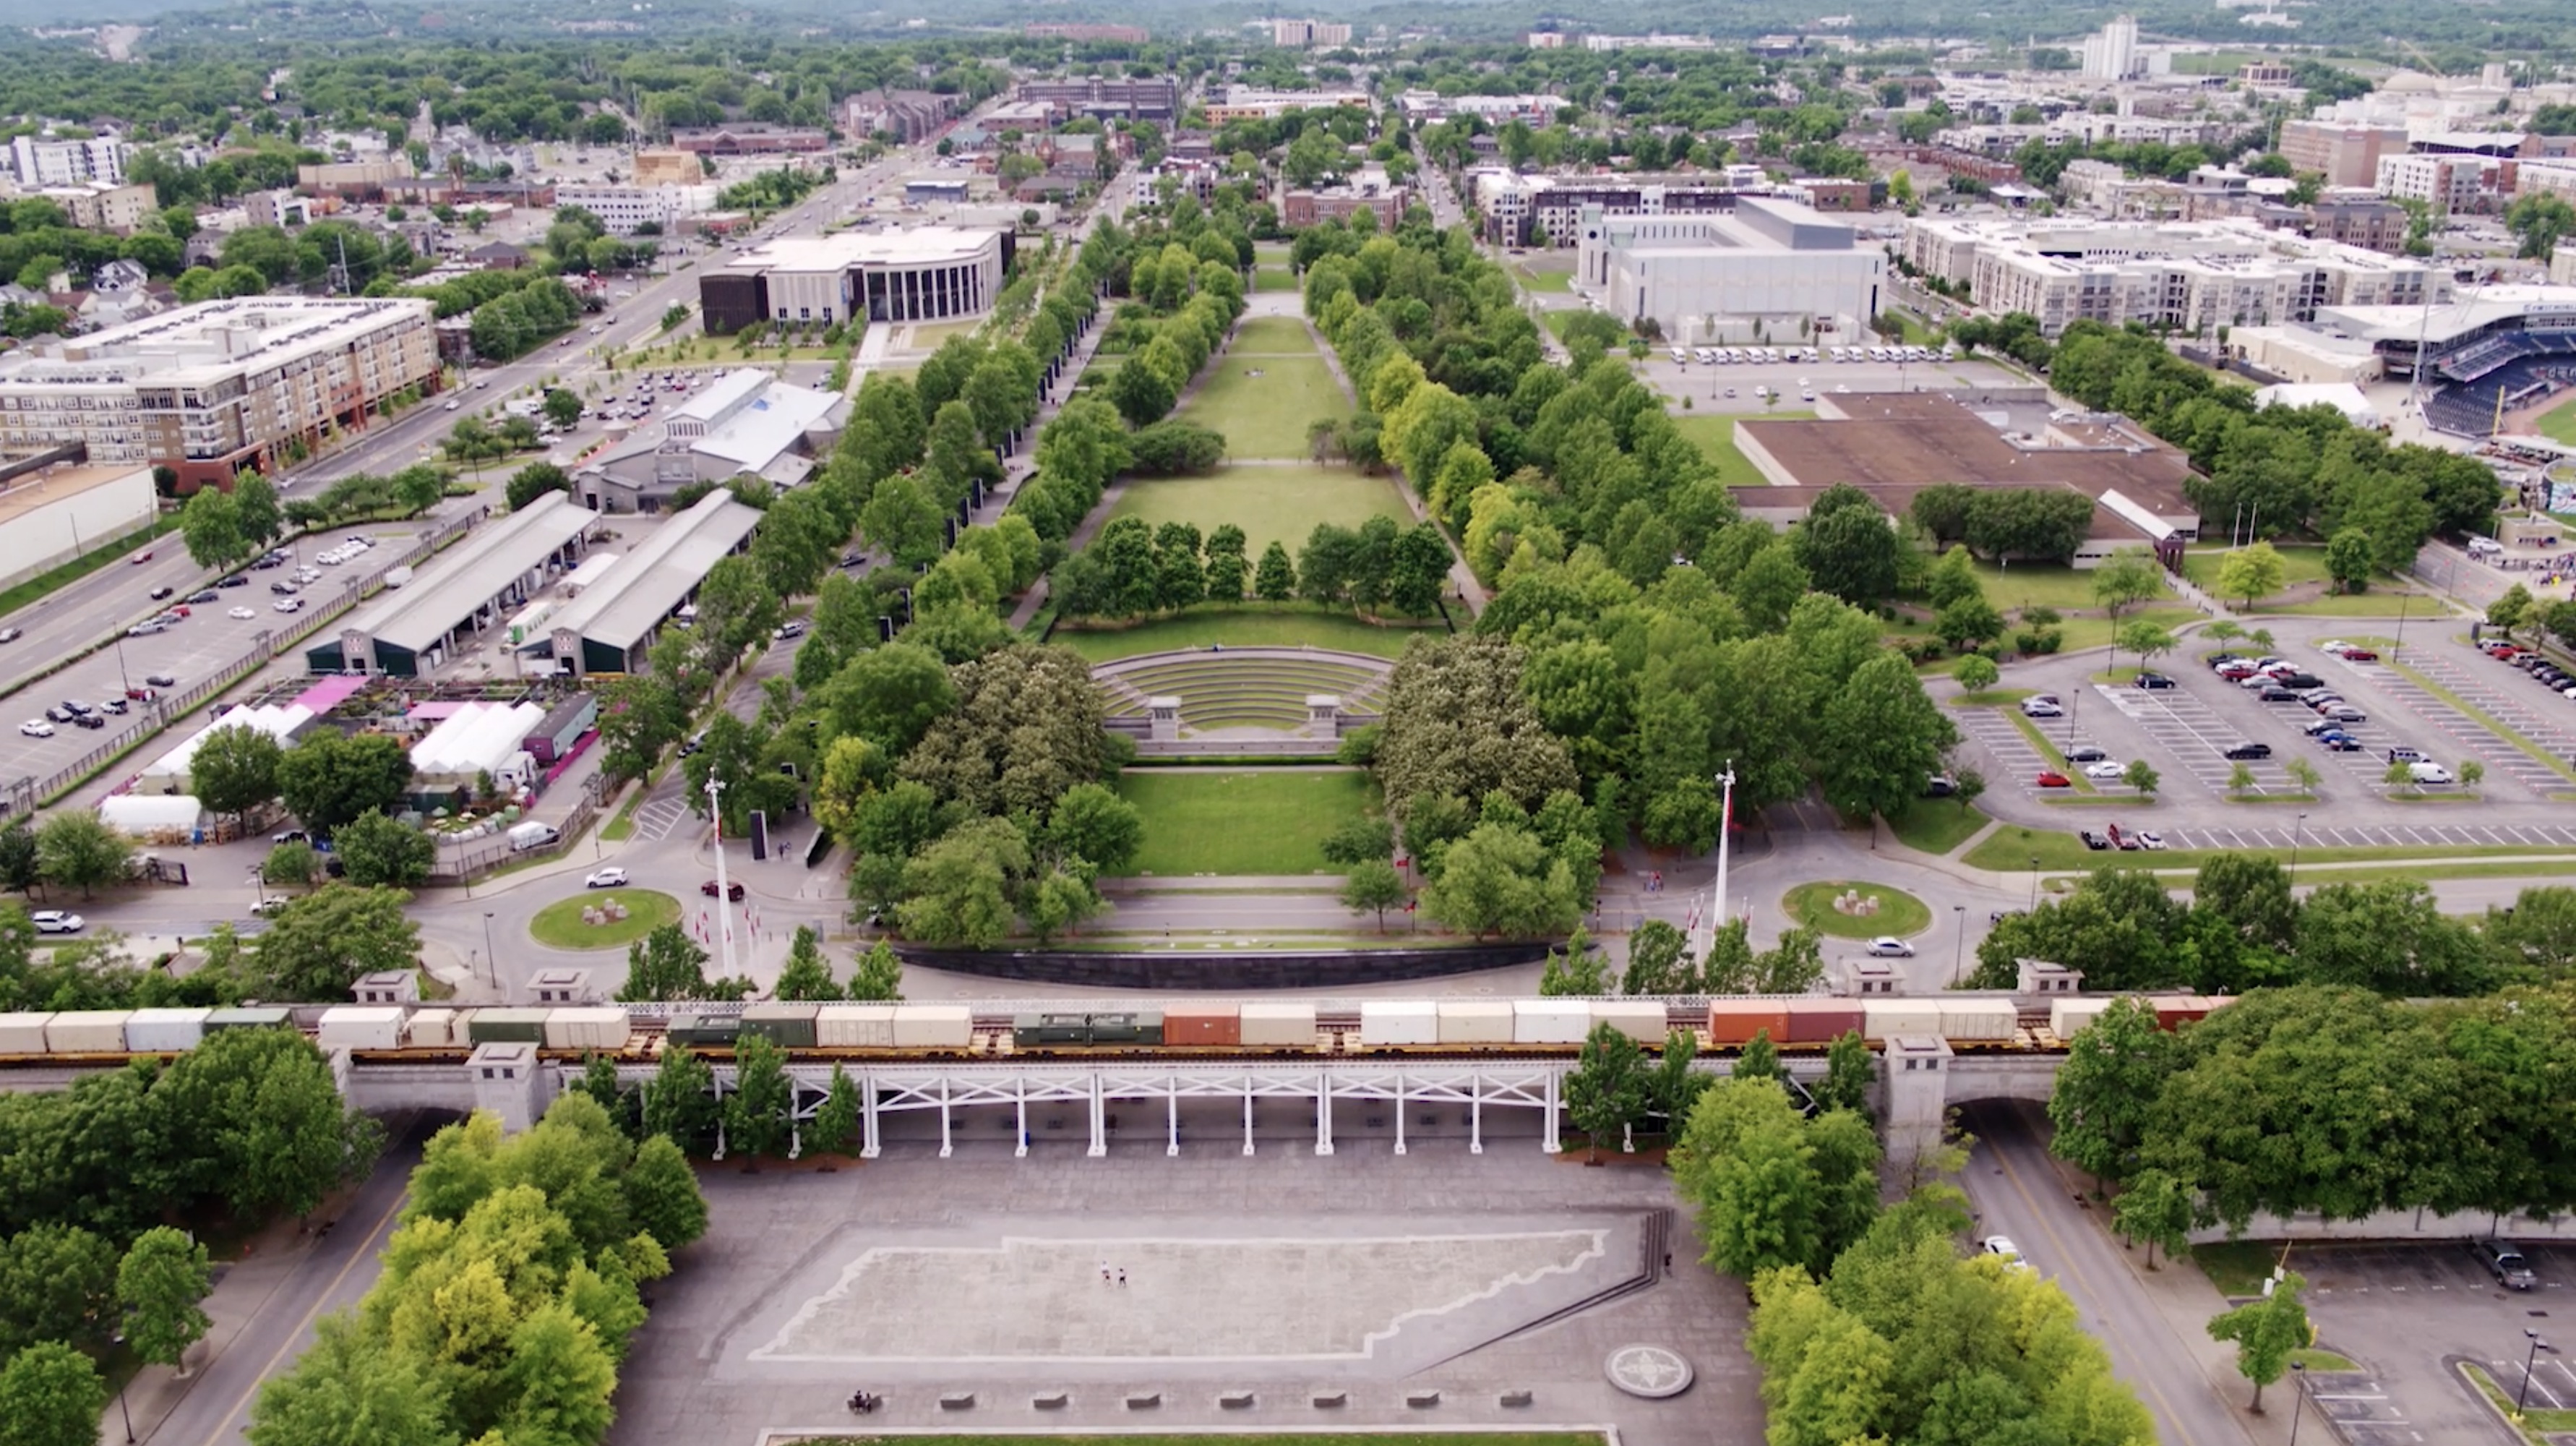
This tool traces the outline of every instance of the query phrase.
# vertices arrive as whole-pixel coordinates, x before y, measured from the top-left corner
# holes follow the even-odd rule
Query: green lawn
[[[1391,479],[1367,476],[1349,468],[1308,465],[1231,467],[1211,477],[1130,480],[1111,516],[1137,516],[1154,525],[1177,520],[1198,526],[1203,534],[1227,522],[1242,528],[1247,537],[1247,558],[1255,562],[1273,539],[1284,543],[1293,557],[1320,522],[1354,528],[1372,516],[1387,515],[1408,526],[1411,519]]]
[[[1746,420],[1777,420],[1813,418],[1813,410],[1781,410],[1758,416],[1676,412],[1671,415],[1678,431],[1697,444],[1718,471],[1720,485],[1760,486],[1768,481],[1741,452],[1734,441],[1736,423]]]
[[[1180,419],[1224,433],[1231,458],[1302,458],[1309,455],[1308,428],[1320,418],[1342,419],[1350,414],[1348,401],[1322,357],[1313,354],[1284,356],[1247,353],[1241,346],[1211,361],[1194,395],[1178,414]]]
[[[2260,1295],[2264,1281],[2279,1261],[2281,1251],[2279,1245],[2261,1241],[2225,1241],[2199,1244],[2191,1247],[2191,1257],[2222,1295],[2237,1298]]]
[[[1785,896],[1782,909],[1805,926],[1834,937],[1869,938],[1881,935],[1906,936],[1925,931],[1932,921],[1929,906],[1902,890],[1860,881],[1820,881],[1798,885]],[[1848,890],[1878,901],[1878,912],[1866,916],[1841,913],[1833,902]]]
[[[2044,605],[2065,613],[2097,607],[2093,590],[2093,572],[2059,564],[2023,563],[2004,568],[1979,560],[1974,567],[1989,602],[2006,611]],[[2159,596],[2171,598],[2170,591],[2160,590]]]
[[[530,932],[538,942],[557,949],[580,950],[622,948],[662,925],[678,921],[680,901],[670,894],[641,888],[587,890],[547,906],[531,921]],[[582,921],[582,910],[613,902],[627,908],[627,918],[594,926]]]
[[[1566,293],[1571,291],[1571,266],[1536,266],[1523,262],[1514,265],[1512,269],[1515,276],[1525,288],[1533,292]]]
[[[1302,321],[1295,317],[1271,316],[1254,318],[1243,323],[1228,346],[1228,351],[1235,353],[1270,354],[1285,353],[1318,354],[1318,347]]]
[[[2547,437],[2567,445],[2576,445],[2576,399],[2571,399],[2540,417],[2536,423],[2538,430]]]
[[[1122,628],[1106,629],[1058,627],[1049,639],[1095,663],[1147,653],[1208,647],[1311,646],[1392,658],[1400,656],[1415,636],[1445,636],[1444,627],[1377,626],[1342,611],[1326,611],[1304,604],[1253,604],[1234,607],[1208,606]]]
[[[1987,816],[1973,806],[1962,807],[1950,800],[1916,798],[1901,813],[1888,817],[1887,822],[1899,841],[1908,847],[1931,854],[1946,855],[1955,850],[1987,822]]]
[[[1299,289],[1298,280],[1293,270],[1286,266],[1264,266],[1256,267],[1254,278],[1254,292],[1294,292]]]
[[[1337,827],[1368,809],[1371,785],[1364,772],[1295,769],[1257,772],[1208,769],[1128,770],[1120,779],[1118,791],[1144,814],[1145,842],[1132,871],[1139,875],[1248,874],[1299,874],[1331,871],[1320,844]]]
[[[2284,583],[2321,582],[2327,578],[2323,546],[2274,543],[2274,548],[2284,561]],[[2226,558],[2235,549],[2219,546],[2194,546],[2186,551],[2184,562],[2185,576],[2204,589],[2216,593],[2218,573]]]

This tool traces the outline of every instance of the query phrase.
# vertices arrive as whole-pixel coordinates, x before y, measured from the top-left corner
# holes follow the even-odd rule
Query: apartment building
[[[21,187],[69,186],[94,182],[123,183],[126,160],[133,149],[122,139],[110,135],[68,139],[45,136],[20,136],[12,139],[5,159]]]
[[[1340,89],[1305,91],[1279,91],[1246,86],[1224,86],[1204,103],[1203,110],[1212,127],[1237,119],[1272,119],[1292,111],[1326,110],[1343,105],[1366,110],[1371,102],[1367,92],[1355,89]]]
[[[666,233],[676,230],[686,218],[714,209],[718,186],[703,182],[692,185],[614,185],[562,184],[556,190],[556,205],[581,207],[596,216],[610,233],[632,236],[649,223]]]
[[[2439,216],[2478,210],[2486,173],[2498,163],[2488,158],[2461,154],[2384,154],[2377,163],[2376,188],[2384,196],[2425,202]]]
[[[1179,113],[1180,86],[1176,77],[1098,77],[1070,80],[1023,80],[1014,89],[1014,100],[1047,105],[1065,114],[1087,116],[1101,120],[1123,119],[1171,122]]]
[[[2383,156],[2405,152],[2408,143],[2405,128],[2308,120],[2286,120],[2280,129],[2279,152],[2296,171],[2322,174],[2325,185],[2337,187],[2371,187],[2377,184],[2379,162]]]
[[[147,184],[122,184],[100,181],[79,185],[46,188],[36,193],[60,205],[73,226],[130,235],[158,210],[155,188]]]
[[[1270,22],[1273,45],[1285,48],[1333,48],[1349,45],[1352,34],[1352,26],[1345,22],[1330,22],[1307,19],[1275,19]]]
[[[434,384],[438,374],[431,302],[416,298],[318,298],[261,296],[202,303],[60,342],[40,354],[15,354],[0,363],[0,452],[19,453],[82,443],[94,463],[169,466],[181,492],[228,480],[246,466],[269,472],[290,441],[312,446],[343,431],[363,429],[377,402],[407,387]]]

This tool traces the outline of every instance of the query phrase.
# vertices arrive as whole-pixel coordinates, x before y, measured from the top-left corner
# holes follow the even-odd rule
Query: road
[[[2134,1388],[2156,1419],[2157,1439],[2166,1446],[2248,1446],[2249,1438],[2231,1409],[2213,1395],[2200,1358],[2146,1292],[2123,1254],[2062,1182],[2043,1146],[2045,1123],[2034,1104],[1991,1100],[1963,1108],[1962,1125],[1977,1141],[1962,1180],[1977,1216],[1976,1235],[2009,1235],[2032,1266],[2059,1284],[2075,1304],[2080,1324],[2108,1351],[2116,1375]]]
[[[407,1117],[388,1123],[393,1137],[375,1170],[292,1265],[274,1277],[266,1297],[251,1307],[238,1332],[222,1343],[168,1415],[142,1438],[159,1446],[234,1446],[245,1441],[250,1408],[261,1381],[282,1370],[313,1342],[316,1322],[326,1314],[354,1306],[381,1273],[381,1252],[396,1223],[412,1170],[433,1123]]]

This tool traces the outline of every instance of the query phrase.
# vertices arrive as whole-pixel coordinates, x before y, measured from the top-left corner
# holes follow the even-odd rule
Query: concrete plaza
[[[1052,1149],[1014,1160],[1007,1141],[964,1143],[944,1162],[927,1145],[894,1144],[882,1158],[836,1172],[708,1170],[711,1234],[681,1256],[623,1373],[616,1446],[752,1446],[766,1435],[826,1434],[855,1425],[841,1402],[859,1386],[886,1398],[866,1429],[977,1431],[1611,1426],[1642,1446],[1756,1442],[1762,1435],[1755,1372],[1740,1343],[1747,1307],[1740,1287],[1699,1267],[1685,1216],[1672,1219],[1670,1273],[1655,1259],[1657,1212],[1676,1206],[1663,1171],[1643,1165],[1593,1169],[1524,1149],[1419,1148],[1403,1158],[1352,1143],[1330,1158],[1279,1141],[1249,1158],[1231,1150],[1116,1151],[1101,1160]],[[1604,1358],[1631,1343],[1666,1347],[1696,1368],[1696,1385],[1671,1400],[1637,1400],[1604,1380]]]

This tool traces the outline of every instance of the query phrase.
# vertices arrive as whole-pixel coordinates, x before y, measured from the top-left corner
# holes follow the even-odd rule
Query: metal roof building
[[[716,562],[743,547],[762,515],[720,488],[669,520],[647,539],[632,548],[618,566],[555,612],[549,620],[552,652],[558,669],[566,674],[633,672],[662,624],[690,598]]]
[[[557,491],[471,533],[405,589],[388,590],[345,622],[336,636],[307,648],[307,667],[314,672],[371,671],[412,677],[436,667],[457,651],[459,636],[497,627],[558,572],[578,562],[587,533],[600,519]]]

